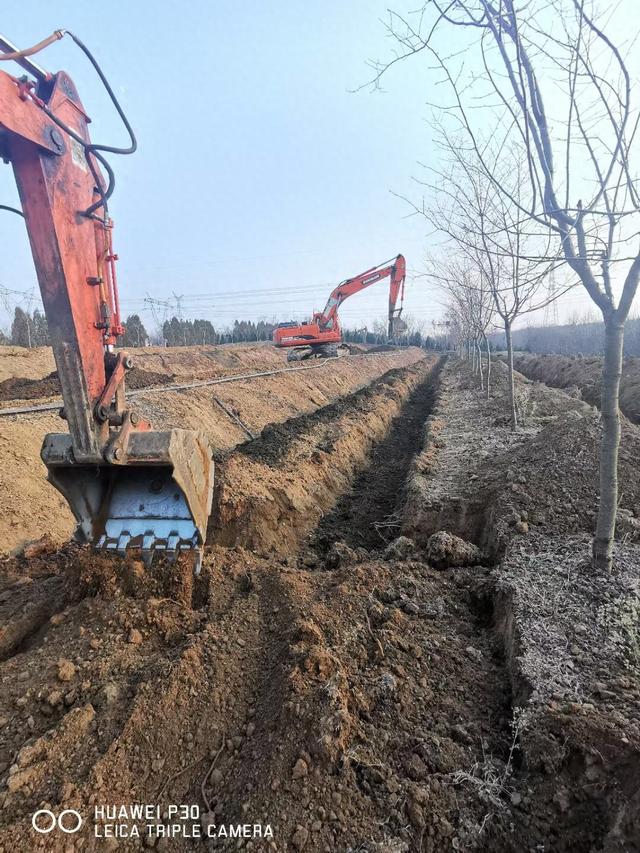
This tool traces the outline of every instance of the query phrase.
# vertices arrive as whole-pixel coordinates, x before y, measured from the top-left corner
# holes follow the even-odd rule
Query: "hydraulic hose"
[[[58,40],[62,39],[65,34],[65,30],[56,30],[49,36],[31,47],[21,50],[4,53],[0,52],[0,60],[11,61],[16,61],[33,55],[39,52]]]

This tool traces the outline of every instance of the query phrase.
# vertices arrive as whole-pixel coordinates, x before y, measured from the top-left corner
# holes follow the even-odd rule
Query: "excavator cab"
[[[113,188],[113,172],[101,152],[134,153],[136,140],[110,86],[108,92],[132,139],[127,150],[91,144],[88,132],[89,120],[71,78],[63,71],[50,75],[28,57],[66,34],[59,30],[39,44],[21,52],[0,35],[0,58],[18,62],[31,76],[15,77],[0,70],[0,157],[12,164],[37,275],[64,402],[63,414],[69,432],[46,435],[41,453],[50,481],[67,501],[78,523],[77,538],[98,548],[121,553],[135,548],[148,564],[158,550],[174,557],[187,549],[201,556],[212,502],[214,469],[211,449],[203,433],[179,428],[157,431],[126,403],[125,375],[134,365],[129,355],[116,347],[125,330],[121,324],[115,264],[118,258],[112,248],[113,223],[106,207]],[[70,34],[98,70],[97,62],[78,38]],[[106,168],[107,181],[98,164]]]

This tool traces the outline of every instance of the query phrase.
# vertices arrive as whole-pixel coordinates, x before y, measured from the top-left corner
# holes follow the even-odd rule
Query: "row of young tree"
[[[553,275],[555,296],[574,286],[583,287],[601,314],[604,327],[599,506],[592,548],[593,565],[602,570],[611,569],[618,496],[618,458],[620,441],[619,394],[625,326],[640,279],[640,191],[637,184],[636,139],[640,116],[633,101],[634,87],[621,49],[607,32],[613,15],[599,14],[594,0],[445,0],[426,0],[414,14],[389,13],[388,32],[397,44],[392,60],[375,65],[374,85],[397,63],[423,56],[438,72],[445,97],[435,111],[434,128],[442,165],[421,178],[426,198],[409,202],[442,239],[439,253],[430,259],[429,274],[449,292],[449,328],[459,347],[472,353],[481,381],[486,388],[490,357],[487,332],[498,322],[503,329],[508,352],[510,413],[513,429],[517,428],[512,369],[513,322],[544,305],[548,298],[546,283]]]

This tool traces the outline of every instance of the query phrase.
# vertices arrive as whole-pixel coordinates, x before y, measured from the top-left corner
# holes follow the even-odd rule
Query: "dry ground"
[[[0,587],[0,718],[0,851],[41,849],[50,851],[235,849],[399,853],[406,851],[631,851],[639,849],[638,546],[633,541],[639,489],[635,472],[640,430],[627,426],[621,477],[628,525],[618,546],[616,579],[592,578],[584,566],[594,501],[593,462],[599,427],[592,408],[560,392],[522,382],[518,395],[527,425],[514,437],[504,421],[504,383],[498,369],[493,400],[484,400],[464,367],[431,359],[374,378],[368,386],[267,429],[255,440],[221,454],[216,510],[201,577],[193,579],[188,564],[144,569],[137,561],[100,557],[71,545],[4,559]],[[92,809],[96,804],[158,803],[164,828],[170,803],[195,803],[199,818],[180,823],[174,838],[143,837],[105,841],[94,836]],[[77,808],[88,820],[78,835],[37,836],[29,821],[37,807]],[[476,544],[470,566],[437,560],[430,535],[443,528]],[[193,838],[196,830],[247,823],[272,827],[273,839]],[[304,374],[310,384],[324,373]]]

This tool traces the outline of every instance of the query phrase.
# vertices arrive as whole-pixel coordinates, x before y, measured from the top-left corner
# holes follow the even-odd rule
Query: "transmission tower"
[[[182,307],[182,300],[184,299],[184,295],[179,295],[173,292],[173,296],[175,300],[176,306],[176,313],[179,320],[183,320]]]
[[[161,331],[164,324],[167,321],[169,313],[173,311],[174,307],[172,302],[151,297],[147,295],[144,300],[144,301],[150,308],[154,322],[158,330]]]
[[[544,312],[543,325],[547,326],[551,325],[555,326],[559,325],[559,317],[557,299],[557,287],[553,268],[549,274],[548,278],[547,293],[547,301]]]

